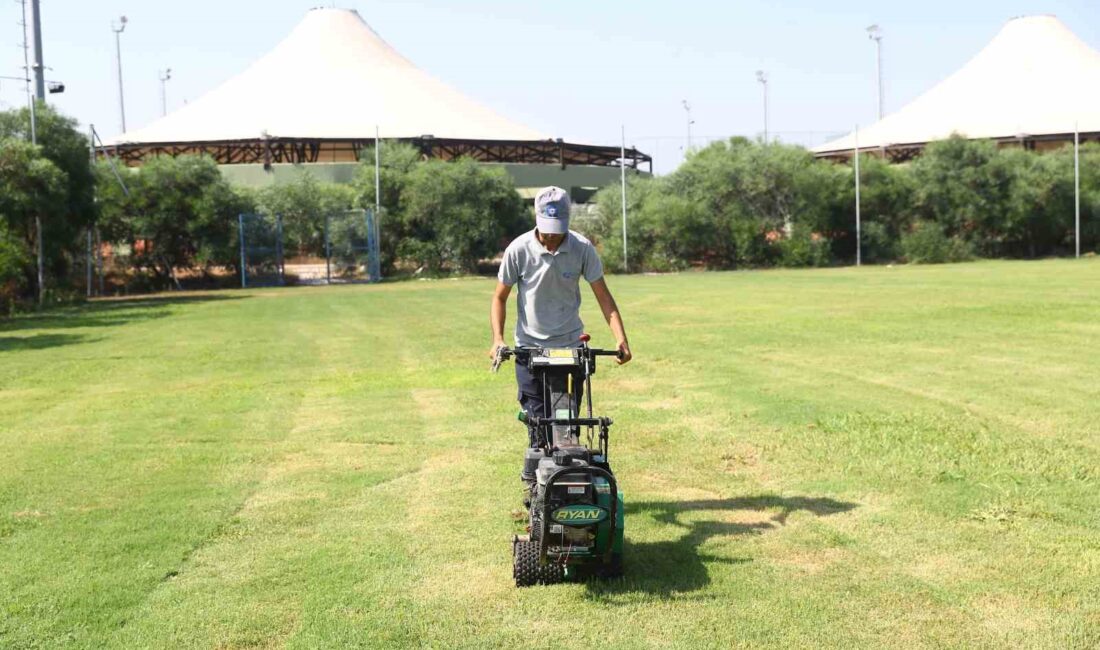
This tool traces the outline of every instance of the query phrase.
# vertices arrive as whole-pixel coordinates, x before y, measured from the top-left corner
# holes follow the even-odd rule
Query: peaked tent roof
[[[1039,138],[1073,133],[1076,124],[1081,133],[1100,133],[1100,53],[1081,40],[1053,15],[1017,17],[1006,23],[992,41],[962,68],[895,113],[858,132],[858,143],[861,150],[885,148],[911,149],[930,141],[947,138],[954,132],[973,138],[988,138],[1010,140]],[[843,155],[851,152],[855,145],[854,133],[813,148],[818,155]]]
[[[387,44],[354,10],[321,8],[310,10],[289,36],[249,68],[208,93],[143,128],[127,132],[107,142],[107,146],[132,143],[161,143],[253,140],[261,137],[341,139],[374,137],[376,124],[385,138],[411,138],[429,134],[439,138],[490,140],[548,140],[549,136],[505,118],[416,67]]]

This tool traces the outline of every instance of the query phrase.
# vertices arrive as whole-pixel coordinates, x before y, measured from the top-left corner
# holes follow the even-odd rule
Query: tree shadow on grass
[[[74,334],[36,334],[28,336],[0,337],[0,353],[15,351],[44,349],[88,341],[86,336]]]
[[[76,306],[51,309],[36,314],[15,316],[7,319],[0,318],[0,333],[34,329],[59,329],[109,327],[151,320],[171,315],[173,306],[244,299],[248,296],[220,295],[207,295],[154,296],[128,299],[107,299]]]
[[[607,581],[590,580],[587,584],[589,599],[604,600],[617,594],[640,593],[667,598],[680,594],[699,590],[710,584],[709,563],[741,564],[753,561],[748,557],[724,557],[701,552],[700,547],[712,538],[763,534],[782,527],[793,512],[804,511],[821,517],[853,510],[857,504],[826,498],[761,495],[727,499],[673,501],[646,501],[626,504],[627,517],[646,515],[679,534],[671,541],[631,543],[630,538],[630,521],[627,519],[627,539],[624,553],[625,573],[624,578]],[[755,512],[772,514],[763,516],[751,516]]]

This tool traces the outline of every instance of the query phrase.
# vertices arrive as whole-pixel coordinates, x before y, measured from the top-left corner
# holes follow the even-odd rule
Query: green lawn
[[[614,417],[611,456],[627,499],[627,577],[619,581],[517,589],[511,583],[510,540],[520,499],[518,472],[525,433],[516,421],[512,373],[487,373],[487,309],[492,283],[484,279],[225,292],[116,301],[0,322],[0,647],[553,647],[603,648],[670,647],[1013,647],[1100,648],[1100,259],[910,267],[612,277],[637,359],[621,369],[606,363],[595,378],[596,409]],[[585,317],[598,345],[612,342],[586,289]]]

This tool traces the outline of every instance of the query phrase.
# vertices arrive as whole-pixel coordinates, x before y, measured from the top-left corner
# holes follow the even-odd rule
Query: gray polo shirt
[[[576,345],[584,329],[579,314],[581,300],[579,280],[582,276],[590,284],[603,278],[602,264],[592,242],[572,230],[557,251],[551,253],[540,243],[533,230],[516,238],[506,249],[498,273],[499,282],[509,286],[518,285],[517,297],[518,311],[515,335],[516,345],[526,347],[567,347]]]

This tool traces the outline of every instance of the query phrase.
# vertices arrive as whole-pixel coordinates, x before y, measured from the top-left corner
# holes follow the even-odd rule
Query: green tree
[[[834,165],[814,159],[804,148],[776,144],[762,145],[741,137],[724,142],[717,142],[688,156],[683,165],[665,178],[634,182],[629,193],[629,233],[633,269],[679,268],[696,263],[712,269],[775,264],[788,248],[779,244],[789,233],[804,232],[806,254],[790,252],[789,259],[821,264],[822,250],[828,258],[828,239],[848,227],[843,220],[845,173]],[[618,188],[608,187],[598,197],[602,215],[610,215]],[[612,218],[601,216],[601,230],[610,235]],[[605,253],[618,246],[610,236],[602,238]]]
[[[389,272],[393,270],[398,257],[398,244],[407,239],[404,216],[405,190],[409,181],[409,176],[423,161],[423,156],[412,146],[400,143],[386,143],[380,150],[380,169],[379,180],[382,211],[379,220],[381,262],[384,271]],[[376,204],[375,197],[376,180],[374,148],[367,148],[361,155],[362,162],[352,183],[355,199],[361,208],[374,210]]]
[[[0,281],[9,288],[11,300],[18,292],[37,286],[35,263],[37,234],[36,218],[42,221],[43,242],[50,241],[51,236],[62,229],[55,215],[63,215],[69,197],[66,174],[44,155],[43,148],[18,139],[0,139],[0,221],[4,226],[0,234]]]
[[[901,256],[900,242],[903,234],[910,231],[915,217],[912,205],[916,188],[911,168],[905,165],[892,164],[880,157],[863,154],[860,158],[860,188],[862,244],[862,261],[872,263],[893,261]],[[841,203],[845,208],[840,218],[850,224],[841,230],[845,236],[834,236],[834,248],[839,258],[854,259],[854,209],[854,188],[854,178],[847,175]],[[850,163],[844,167],[845,171],[855,173]]]
[[[234,189],[222,176],[212,158],[185,156],[176,158],[160,157],[150,160],[137,170],[124,176],[130,193],[126,197],[109,171],[100,166],[100,195],[102,200],[104,229],[111,241],[128,243],[132,251],[131,261],[135,269],[150,272],[155,287],[181,286],[174,271],[183,268],[200,268],[206,271],[213,265],[237,267],[237,215],[254,209],[249,196]]]
[[[307,170],[291,182],[267,187],[259,191],[257,198],[257,207],[263,213],[282,216],[285,247],[288,251],[295,251],[301,254],[324,255],[324,231],[326,216],[344,212],[352,207],[355,201],[355,189],[349,186],[321,182]]]
[[[478,261],[499,252],[502,241],[524,221],[525,209],[512,180],[503,170],[485,167],[472,160],[464,159],[450,162],[432,160],[421,163],[408,175],[408,183],[403,192],[404,239],[400,249],[430,269],[437,271],[447,267],[457,271],[475,271]]]
[[[36,105],[35,133],[42,157],[52,163],[63,175],[63,200],[51,203],[41,214],[44,234],[43,245],[46,273],[49,278],[64,279],[76,264],[83,262],[84,243],[83,236],[85,228],[95,220],[94,178],[89,161],[89,143],[87,137],[77,129],[77,121],[59,113],[52,107],[39,101]],[[0,112],[0,138],[30,142],[30,114],[28,108],[22,108]]]
[[[1012,181],[1012,175],[1006,173],[1007,167],[995,164],[999,154],[997,145],[991,141],[970,140],[956,134],[946,140],[930,143],[912,165],[915,184],[914,205],[917,214],[922,218],[936,222],[948,237],[959,236],[977,246],[983,254],[998,255],[1002,220],[1007,208],[1006,202]]]

